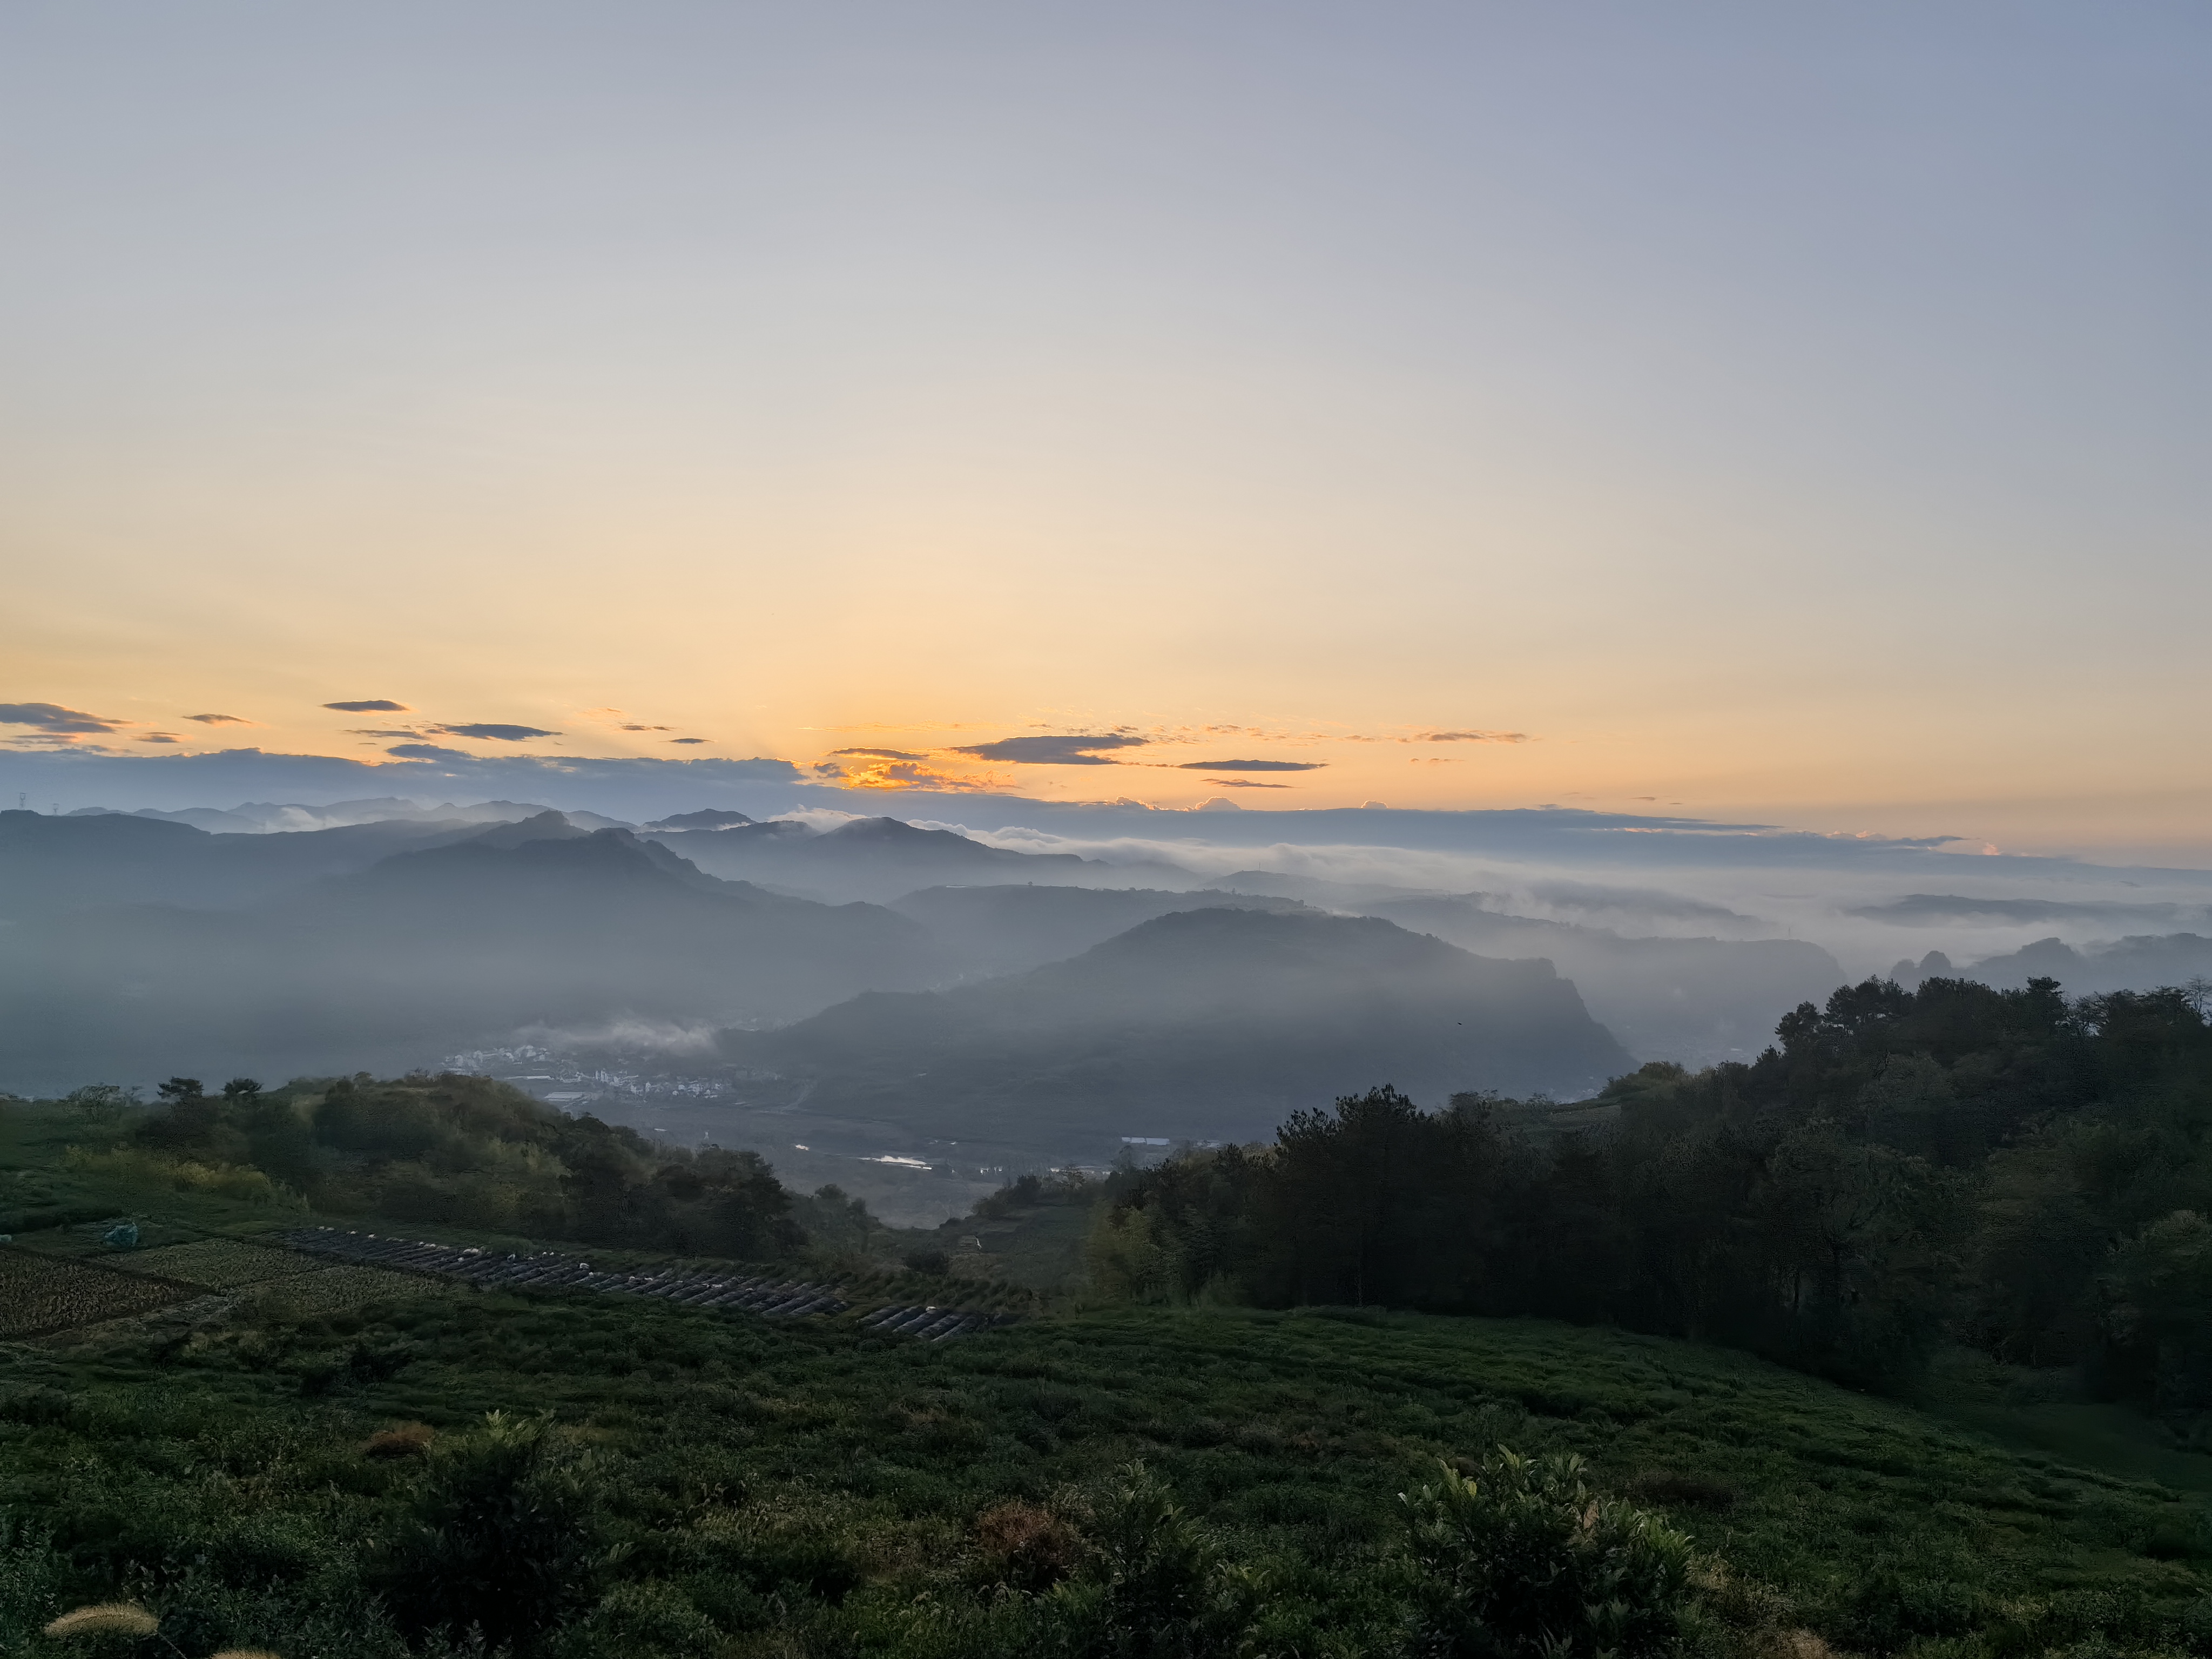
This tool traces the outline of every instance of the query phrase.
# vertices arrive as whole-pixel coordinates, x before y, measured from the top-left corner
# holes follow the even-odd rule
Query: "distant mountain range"
[[[1670,1059],[1693,1065],[1753,1058],[1770,1042],[1778,1018],[1802,1000],[1822,1001],[1846,976],[1834,957],[1819,945],[1799,940],[1624,936],[1608,930],[1502,914],[1475,897],[1419,897],[1369,903],[1361,908],[1486,956],[1545,959],[1576,984],[1593,1013],[1639,1059]]]
[[[534,1027],[596,1027],[623,1020],[708,1025],[794,1018],[869,988],[927,985],[940,972],[927,930],[880,906],[817,904],[712,878],[659,847],[621,830],[583,831],[551,815],[387,857],[367,867],[230,909],[140,904],[29,915],[0,931],[0,1076],[20,1085],[190,1072],[321,1072],[404,1067],[448,1048]],[[86,819],[81,826],[95,837],[168,830],[198,840],[241,841],[133,819]]]
[[[482,832],[482,823],[392,820],[309,831],[248,836],[210,833],[184,823],[133,815],[54,816],[0,811],[0,919],[12,921],[93,907],[148,903],[210,909],[250,903],[331,877],[359,871],[397,853],[434,846]]]
[[[307,831],[386,822],[479,824],[520,820],[552,810],[544,805],[500,800],[483,801],[464,806],[449,802],[426,807],[409,799],[382,797],[337,802],[323,806],[250,801],[228,809],[196,807],[168,811],[144,807],[127,815],[106,808],[79,808],[68,817],[129,816],[178,823],[215,834],[260,834]],[[625,821],[571,809],[565,816],[584,828],[636,828]]]
[[[2054,936],[1977,963],[1964,970],[1964,976],[2002,988],[2019,988],[2035,977],[2056,978],[2069,995],[2162,987],[2185,987],[2212,978],[2212,939],[2190,932],[2172,934],[2132,936],[2075,949]]]
[[[1022,851],[884,817],[817,826],[716,809],[677,814],[636,831],[508,800],[436,807],[366,799],[321,810],[249,803],[219,816],[255,826],[210,832],[167,814],[0,812],[0,1086],[37,1087],[187,1072],[270,1073],[402,1066],[535,1031],[691,1033],[804,1080],[819,1106],[1019,1127],[1060,1089],[1071,1111],[1142,1118],[1152,1101],[1186,1132],[1388,1079],[1419,1092],[1477,1086],[1577,1091],[1637,1059],[1717,1060],[1756,1054],[1790,1006],[1826,998],[1844,970],[1820,946],[1788,939],[1646,937],[1510,914],[1498,894],[1437,894],[1244,870],[1210,884],[1185,867]],[[2050,939],[1962,970],[2001,985],[2048,974],[2074,994],[2212,976],[2212,939],[2182,932],[2079,947]],[[1959,914],[2083,921],[2086,907],[1917,894],[1867,916],[1906,922]],[[1673,923],[1752,930],[1754,921],[1707,904]],[[310,811],[364,820],[310,829],[272,828]]]
[[[1388,1081],[1432,1105],[1460,1090],[1585,1091],[1631,1066],[1631,1058],[1547,963],[1489,961],[1381,920],[1245,908],[1205,908],[1159,915],[1063,962],[980,984],[927,994],[869,994],[780,1030],[726,1033],[722,1048],[731,1058],[809,1079],[808,1111],[892,1121],[933,1136],[1061,1147],[1085,1139],[1109,1152],[1120,1136],[1237,1139],[1267,1135],[1288,1111]]]
[[[1034,854],[988,845],[951,831],[919,828],[891,817],[857,818],[822,831],[796,821],[777,820],[721,828],[656,830],[653,838],[710,872],[822,900],[887,902],[919,889],[938,885],[998,884],[1022,880],[1080,887],[1133,887],[1164,878],[1172,885],[1197,885],[1198,878],[1177,866],[1155,861],[1115,865],[1064,854]]]
[[[1201,908],[1240,908],[1279,913],[1322,914],[1292,900],[1234,894],[1209,888],[1176,892],[1144,889],[1097,889],[1026,884],[1015,885],[931,887],[899,897],[890,907],[930,930],[951,967],[966,977],[988,977],[1013,973],[1066,959],[1159,915]]]

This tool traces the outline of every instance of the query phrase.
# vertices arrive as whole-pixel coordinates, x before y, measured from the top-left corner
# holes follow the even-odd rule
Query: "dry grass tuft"
[[[1019,1500],[1006,1500],[980,1513],[974,1525],[980,1550],[997,1565],[1002,1581],[1032,1591],[1046,1589],[1068,1576],[1080,1562],[1085,1547],[1081,1535],[1067,1520],[1050,1510]]]
[[[158,1629],[159,1620],[153,1613],[134,1603],[110,1603],[83,1606],[59,1616],[44,1627],[45,1635],[62,1638],[112,1633],[138,1637],[151,1635]]]
[[[426,1453],[435,1432],[429,1425],[417,1421],[409,1421],[378,1431],[371,1436],[361,1447],[361,1455],[374,1459],[393,1459],[422,1455]]]

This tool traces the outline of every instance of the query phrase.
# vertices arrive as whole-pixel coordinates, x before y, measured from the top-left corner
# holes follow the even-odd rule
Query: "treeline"
[[[1893,1383],[1912,1374],[1941,1341],[1960,1340],[2025,1365],[2081,1364],[2096,1393],[2181,1413],[2212,1407],[2212,1030],[2191,992],[2117,993],[2068,1002],[2048,979],[2016,992],[1939,978],[1911,991],[1874,979],[1789,1014],[1759,1060],[1695,1073],[1658,1063],[1614,1081],[1595,1103],[1603,1127],[1546,1133],[1544,1104],[1466,1094],[1431,1112],[1386,1087],[1291,1118],[1270,1146],[1186,1152],[1115,1183],[1089,1242],[1094,1285],[1137,1299],[1236,1298],[1269,1306],[1343,1303],[1596,1321],[1740,1346],[1864,1385]]]
[[[671,1147],[588,1115],[568,1116],[494,1079],[452,1073],[379,1081],[364,1073],[335,1080],[301,1080],[271,1091],[240,1078],[211,1092],[198,1079],[176,1077],[161,1086],[159,1106],[143,1111],[118,1091],[85,1090],[70,1097],[89,1132],[78,1164],[241,1196],[291,1197],[321,1212],[449,1225],[725,1258],[765,1259],[789,1254],[808,1242],[809,1231],[848,1247],[875,1225],[861,1207],[830,1188],[811,1200],[793,1198],[755,1152]]]

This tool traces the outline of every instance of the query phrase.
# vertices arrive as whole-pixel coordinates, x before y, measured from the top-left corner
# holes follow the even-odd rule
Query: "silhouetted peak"
[[[827,832],[825,837],[848,843],[860,842],[917,844],[931,841],[968,840],[950,831],[924,830],[893,817],[878,817],[854,819]]]
[[[580,839],[598,833],[574,826],[561,811],[549,809],[518,822],[499,824],[468,839],[468,843],[506,851],[532,842]]]
[[[750,825],[757,822],[743,812],[722,809],[702,809],[667,817],[642,826],[647,830],[720,830],[737,826]]]

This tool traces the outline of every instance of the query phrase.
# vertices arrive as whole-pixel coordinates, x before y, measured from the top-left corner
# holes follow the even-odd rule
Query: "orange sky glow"
[[[0,745],[174,754],[246,747],[382,761],[395,750],[782,758],[871,798],[924,788],[1249,807],[1588,805],[2212,864],[2212,758],[2205,745],[2212,339],[2201,303],[2212,29],[2181,12],[2025,18],[1990,39],[1965,9],[1764,15],[1716,6],[1559,17],[1502,8],[1129,7],[1006,17],[866,7],[868,27],[769,8],[657,9],[654,29],[590,7],[191,18],[149,8],[125,31],[60,9],[0,24],[0,154],[13,253],[0,277]],[[1140,738],[1090,753],[994,744]]]

